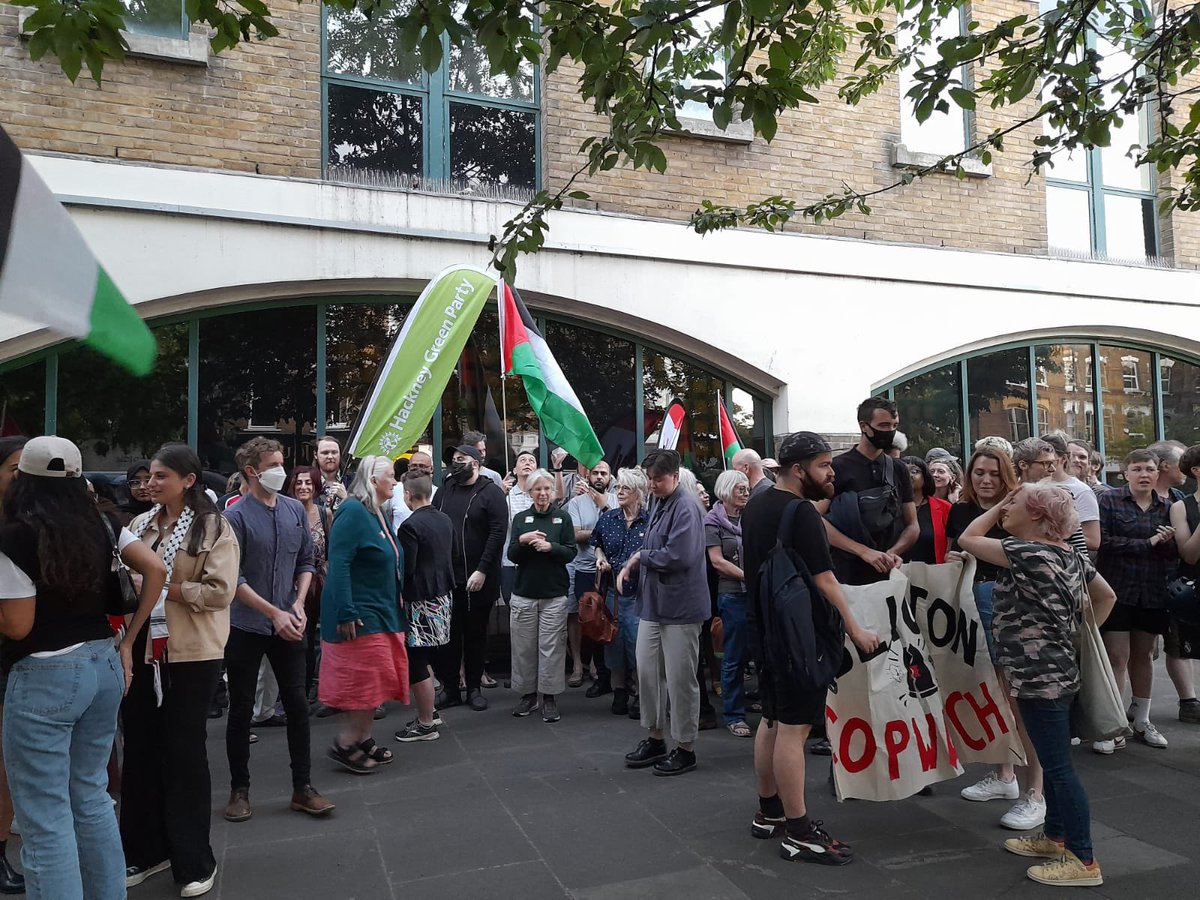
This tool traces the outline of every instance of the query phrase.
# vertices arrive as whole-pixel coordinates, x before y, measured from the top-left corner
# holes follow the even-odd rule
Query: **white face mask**
[[[285,469],[281,466],[274,466],[259,474],[259,482],[263,489],[272,494],[278,493],[284,486],[286,479],[286,474]]]

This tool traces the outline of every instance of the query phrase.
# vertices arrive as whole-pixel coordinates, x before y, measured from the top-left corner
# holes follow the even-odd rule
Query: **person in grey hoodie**
[[[641,696],[641,723],[650,733],[625,759],[629,768],[653,767],[655,775],[671,776],[692,771],[697,766],[693,745],[698,729],[700,697],[696,674],[701,626],[711,613],[705,564],[705,538],[701,507],[679,486],[680,456],[674,450],[657,450],[649,453],[643,463],[655,503],[641,550],[631,557],[618,575],[618,593],[625,593],[625,581],[639,577],[637,614],[640,619],[636,650]],[[668,753],[664,738],[669,704],[674,749]]]

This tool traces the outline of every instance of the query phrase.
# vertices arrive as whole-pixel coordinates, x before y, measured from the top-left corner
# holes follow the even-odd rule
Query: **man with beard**
[[[760,808],[750,828],[754,837],[766,839],[782,834],[781,857],[790,860],[804,860],[829,865],[844,865],[853,859],[851,848],[833,838],[808,816],[805,795],[805,744],[812,726],[824,720],[826,689],[807,690],[785,679],[773,669],[760,638],[757,651],[763,714],[755,739],[755,767]],[[835,476],[830,447],[820,435],[808,431],[785,436],[778,448],[779,473],[774,487],[752,497],[741,516],[748,610],[760,633],[766,621],[762,611],[772,598],[759,596],[759,571],[777,542],[782,519],[793,503],[799,500],[791,546],[803,561],[821,595],[838,609],[845,622],[847,634],[864,653],[875,650],[880,637],[860,627],[850,610],[834,573],[824,523],[813,501],[824,501],[833,496]]]
[[[464,671],[467,703],[475,711],[487,710],[488,704],[481,691],[489,615],[500,591],[500,562],[508,527],[508,507],[503,491],[481,473],[482,455],[475,446],[463,444],[454,451],[449,478],[433,498],[432,505],[450,517],[454,532],[453,546],[454,584],[449,643],[438,650],[434,664],[436,674],[443,687],[436,704],[439,710],[463,703],[458,686],[460,662]]]
[[[593,531],[601,513],[618,506],[615,493],[611,493],[612,479],[609,464],[602,460],[586,475],[584,492],[571,498],[567,505],[567,511],[574,526],[578,549],[573,565],[574,583],[568,606],[568,642],[573,666],[568,686],[581,687],[585,672],[583,668],[587,659],[594,660],[596,672],[595,682],[589,688],[586,695],[592,698],[611,693],[610,677],[603,658],[603,647],[590,640],[582,638],[579,617],[579,601],[583,594],[595,589],[597,570],[595,551],[591,541]]]

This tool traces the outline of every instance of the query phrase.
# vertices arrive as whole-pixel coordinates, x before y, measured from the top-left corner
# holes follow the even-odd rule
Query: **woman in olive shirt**
[[[531,507],[515,515],[511,524],[508,558],[518,567],[510,606],[510,634],[512,654],[512,688],[523,695],[513,712],[515,717],[526,717],[540,705],[544,722],[556,722],[560,718],[555,697],[565,689],[565,665],[569,579],[567,565],[575,556],[577,548],[573,523],[565,509],[551,507],[554,493],[554,478],[545,470],[538,469],[527,478],[527,488],[533,500]]]

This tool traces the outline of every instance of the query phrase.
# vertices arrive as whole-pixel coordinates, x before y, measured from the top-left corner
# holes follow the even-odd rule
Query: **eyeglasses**
[[[135,488],[148,487],[151,483],[149,479],[144,480],[132,480],[128,481],[128,487]]]

